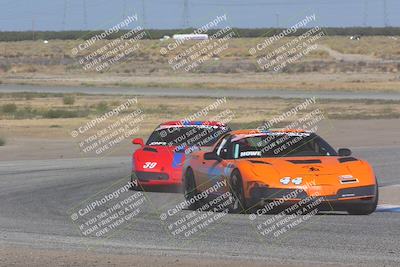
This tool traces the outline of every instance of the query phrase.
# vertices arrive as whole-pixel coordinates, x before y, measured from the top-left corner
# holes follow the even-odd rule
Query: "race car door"
[[[220,140],[220,141],[213,152],[217,154],[222,160],[221,161],[215,160],[207,160],[201,159],[201,165],[199,169],[199,183],[197,186],[202,192],[213,186],[217,184],[226,184],[226,180],[225,177],[230,174],[231,170],[231,165],[228,160],[232,158],[231,138],[229,135]],[[224,188],[220,188],[222,193],[225,191],[225,187]]]

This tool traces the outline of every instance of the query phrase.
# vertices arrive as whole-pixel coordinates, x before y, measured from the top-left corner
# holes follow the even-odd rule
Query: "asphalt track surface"
[[[9,246],[20,246],[37,249],[53,249],[103,252],[120,254],[192,256],[212,258],[255,259],[268,263],[299,264],[306,266],[338,265],[373,266],[400,266],[400,213],[390,212],[377,212],[368,216],[352,216],[341,213],[326,213],[314,216],[288,232],[276,238],[271,236],[263,237],[257,230],[256,225],[275,215],[266,215],[259,217],[254,221],[250,221],[248,215],[238,215],[228,214],[197,234],[189,237],[174,237],[160,219],[160,214],[183,200],[182,193],[145,192],[146,202],[139,215],[109,238],[85,238],[70,218],[70,211],[83,201],[116,183],[123,184],[129,181],[130,161],[128,157],[44,160],[0,161],[0,245]],[[266,90],[207,90],[102,88],[22,86],[1,85],[0,92],[35,92],[109,94],[121,94],[155,96],[185,96],[268,97],[303,98],[315,96],[319,98],[344,99],[400,99],[400,94],[386,93],[321,92]],[[352,149],[355,154],[371,162],[377,174],[380,186],[386,186],[400,184],[398,177],[400,152],[399,147],[384,146]],[[135,191],[122,193],[121,198],[129,198]],[[187,214],[191,211],[183,210],[182,214]]]
[[[0,162],[0,245],[11,245],[68,250],[90,249],[98,252],[119,253],[182,255],[208,257],[230,257],[244,259],[259,259],[269,263],[300,263],[306,266],[331,264],[335,265],[378,266],[400,266],[400,213],[387,213],[377,212],[368,216],[352,216],[339,213],[316,215],[296,228],[277,238],[265,238],[258,233],[253,224],[275,215],[264,215],[251,222],[248,215],[238,214],[228,214],[198,235],[187,237],[175,237],[170,234],[160,219],[160,214],[168,207],[184,199],[180,193],[146,192],[146,206],[138,216],[125,228],[120,229],[116,234],[109,238],[92,238],[82,237],[67,213],[70,209],[89,197],[108,187],[117,181],[128,182],[130,171],[130,159],[122,157],[101,158],[45,160],[4,161]],[[396,184],[396,178],[400,169],[398,163],[391,159],[399,159],[399,152],[394,150],[367,148],[354,149],[355,155],[370,159],[375,166],[381,185]],[[127,198],[135,192],[131,190],[120,195]]]
[[[94,94],[117,95],[161,96],[180,97],[234,97],[238,98],[261,97],[298,98],[308,98],[315,97],[319,99],[361,99],[394,100],[400,100],[400,93],[392,92],[377,92],[369,91],[359,92],[326,90],[322,91],[284,90],[273,89],[263,90],[259,89],[255,90],[231,89],[203,89],[159,88],[127,88],[119,87],[115,88],[105,87],[79,87],[63,86],[53,87],[30,85],[0,85],[0,92],[33,92],[56,93],[77,93]]]

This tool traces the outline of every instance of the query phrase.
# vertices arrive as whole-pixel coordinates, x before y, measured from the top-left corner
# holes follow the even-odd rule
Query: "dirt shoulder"
[[[249,259],[247,260],[235,258],[219,258],[192,256],[175,256],[163,254],[161,255],[139,255],[133,252],[131,255],[121,255],[109,253],[97,253],[89,251],[44,250],[38,249],[31,249],[20,247],[0,247],[0,266],[27,266],[27,262],[31,266],[88,266],[141,266],[168,267],[199,266],[203,267],[218,266],[224,267],[255,266],[283,267],[302,266],[338,266],[331,264],[309,264],[279,263],[268,259],[268,265],[266,265],[265,259]]]

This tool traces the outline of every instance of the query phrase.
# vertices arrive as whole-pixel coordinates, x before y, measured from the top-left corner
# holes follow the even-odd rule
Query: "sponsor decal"
[[[156,167],[157,163],[158,162],[145,162],[145,164],[143,166],[144,169],[152,169]]]
[[[164,142],[152,142],[148,145],[153,146],[164,146],[168,143]]]
[[[255,156],[261,156],[261,151],[244,151],[240,153],[240,157],[244,157]]]
[[[319,169],[315,167],[310,167],[309,170],[310,171],[312,172],[319,171]]]
[[[182,153],[174,153],[172,165],[173,168],[179,168],[183,163],[184,158],[184,154]]]

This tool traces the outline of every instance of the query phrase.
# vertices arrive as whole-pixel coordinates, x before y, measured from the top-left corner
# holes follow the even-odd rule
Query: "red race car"
[[[134,152],[132,156],[132,169],[131,180],[133,184],[137,185],[136,188],[154,186],[180,186],[182,183],[182,168],[186,155],[194,151],[201,150],[206,150],[212,146],[221,136],[230,131],[230,128],[224,123],[208,121],[191,121],[187,122],[175,121],[171,121],[159,125],[150,136],[145,145],[143,139],[139,138],[133,139],[131,143],[142,146]]]

